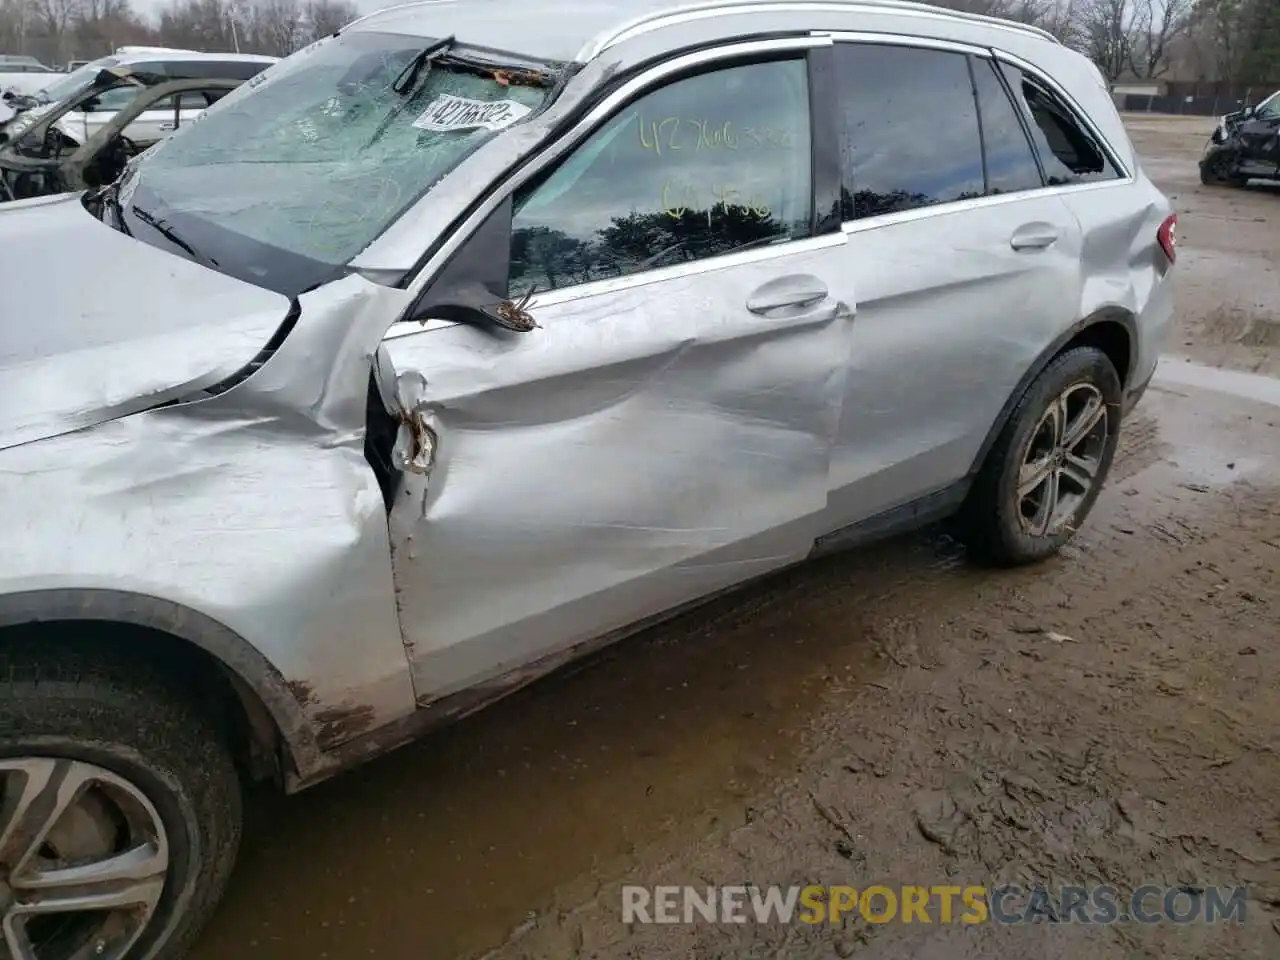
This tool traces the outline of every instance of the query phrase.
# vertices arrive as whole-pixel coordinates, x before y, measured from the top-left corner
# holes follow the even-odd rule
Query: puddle
[[[440,733],[297,797],[254,801],[239,866],[224,904],[192,956],[194,960],[376,957],[380,960],[435,960],[476,955],[504,941],[534,911],[545,910],[565,884],[597,886],[635,870],[635,852],[665,841],[680,845],[749,816],[748,799],[800,769],[812,722],[880,677],[887,663],[929,654],[893,646],[913,623],[927,632],[987,596],[1044,575],[1036,569],[997,575],[964,565],[950,543],[933,532],[804,565],[622,643],[570,673],[550,678]],[[1087,565],[1098,551],[1124,551],[1134,528],[1158,521],[1169,502],[1192,504],[1211,488],[1245,479],[1280,477],[1280,445],[1275,442],[1280,382],[1166,359],[1135,420],[1134,434],[1088,526],[1059,563]]]
[[[854,689],[881,669],[870,656],[868,613],[908,612],[917,596],[957,567],[956,551],[927,537],[916,537],[799,567],[614,647],[571,672],[557,675],[427,739],[293,798],[267,797],[253,804],[240,861],[226,900],[192,955],[194,960],[234,957],[418,960],[470,955],[502,941],[528,914],[547,905],[558,883],[627,869],[633,851],[675,830],[702,832],[724,818],[743,818],[743,801],[764,783],[793,772],[801,738],[817,705],[834,691]]]

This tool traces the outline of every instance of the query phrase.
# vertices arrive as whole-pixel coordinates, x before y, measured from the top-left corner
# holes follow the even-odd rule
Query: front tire
[[[1037,562],[1057,553],[1072,537],[1088,515],[1106,479],[1117,445],[1122,396],[1121,380],[1108,356],[1094,347],[1076,347],[1058,356],[1030,385],[1012,413],[980,471],[964,509],[962,523],[970,553],[976,560],[998,566],[1014,566]]]
[[[241,796],[238,776],[221,737],[190,695],[145,666],[83,648],[20,640],[0,646],[0,934],[0,955],[17,960],[176,960],[186,951],[218,901],[235,861],[241,829]]]
[[[1224,186],[1241,187],[1247,184],[1247,179],[1240,177],[1234,173],[1235,157],[1225,152],[1220,152],[1209,157],[1200,165],[1201,183],[1208,186]]]

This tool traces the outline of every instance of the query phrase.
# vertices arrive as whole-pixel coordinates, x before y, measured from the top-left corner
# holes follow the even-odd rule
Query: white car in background
[[[0,59],[0,94],[11,92],[19,94],[29,94],[49,84],[54,76],[60,75],[57,70],[45,65],[35,58],[26,56],[2,55]],[[7,118],[0,113],[0,122]]]
[[[148,85],[168,80],[187,79],[249,79],[279,60],[269,56],[155,49],[142,52],[119,53],[90,62],[69,74],[62,75],[26,97],[10,99],[7,104],[27,114],[27,125],[57,105],[78,96],[91,87],[104,70],[122,77],[132,75]],[[177,127],[194,119],[212,104],[207,94],[184,93],[176,95],[177,102],[161,102],[142,112],[123,133],[128,139],[142,147],[161,141]],[[107,124],[117,112],[129,105],[144,87],[119,86],[85,103],[57,121],[56,128],[71,144],[82,145]]]

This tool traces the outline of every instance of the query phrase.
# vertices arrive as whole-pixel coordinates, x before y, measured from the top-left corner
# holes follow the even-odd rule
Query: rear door
[[[112,120],[115,114],[129,106],[146,89],[141,86],[128,84],[109,89],[86,103],[83,114],[84,132],[82,143],[88,140]],[[155,116],[148,117],[145,111],[125,132],[125,136],[139,143],[147,143],[159,138],[154,135],[159,121]]]
[[[814,169],[821,166],[828,196],[836,187],[832,163],[812,161],[833,146],[828,130],[811,127],[807,50],[821,40],[764,41],[698,55],[708,61],[737,52],[734,62],[674,76],[654,67],[652,87],[624,104],[561,160],[520,188],[452,262],[495,272],[514,300],[533,290],[529,311],[540,326],[528,333],[500,335],[468,324],[423,331],[416,323],[382,347],[399,378],[402,406],[417,408],[438,436],[434,466],[426,477],[408,474],[390,515],[397,594],[418,696],[426,703],[803,558],[812,547],[827,500],[831,442],[843,396],[855,297],[836,220],[814,215]]]
[[[944,510],[953,506],[998,414],[1036,357],[1073,322],[1080,299],[1081,230],[1069,207],[1045,185],[1025,130],[986,51],[929,40],[837,37],[835,50],[845,187],[842,206],[848,269],[858,292],[858,314],[843,413],[833,454],[830,528],[846,527],[899,508]]]
[[[166,136],[178,129],[198,119],[208,107],[228,91],[224,90],[206,91],[193,90],[179,93],[163,102],[164,119],[158,124],[162,136]]]
[[[149,146],[163,139],[176,128],[177,114],[174,97],[165,97],[147,106],[123,131],[123,135],[141,147]]]

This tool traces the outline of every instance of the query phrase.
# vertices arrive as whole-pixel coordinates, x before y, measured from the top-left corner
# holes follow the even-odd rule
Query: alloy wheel
[[[164,826],[154,806],[136,785],[96,765],[66,758],[46,757],[0,758],[0,958],[10,960],[122,960],[155,914],[169,870],[169,846]]]
[[[1052,537],[1070,528],[1077,512],[1098,480],[1108,436],[1109,420],[1107,406],[1101,390],[1090,383],[1077,383],[1068,387],[1051,402],[1033,432],[1019,470],[1016,492],[1019,516],[1024,532],[1034,537]]]

